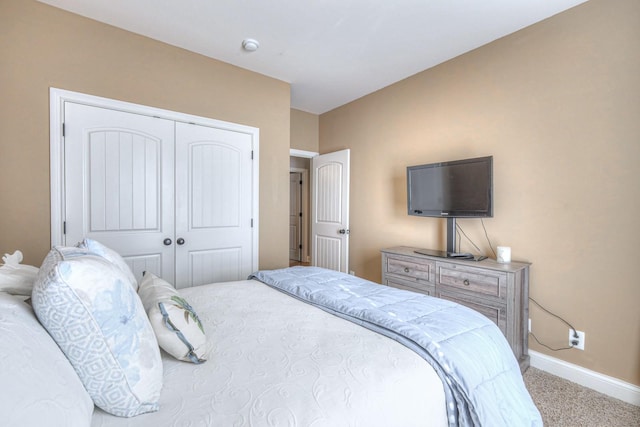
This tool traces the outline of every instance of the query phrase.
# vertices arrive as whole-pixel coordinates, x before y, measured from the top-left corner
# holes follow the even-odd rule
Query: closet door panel
[[[192,183],[189,196],[190,209],[191,213],[189,220],[191,229],[207,229],[227,227],[236,227],[240,226],[241,200],[241,183],[237,171],[241,170],[242,153],[240,149],[227,144],[203,142],[190,145],[189,159],[191,163],[189,178]]]
[[[252,182],[251,137],[247,134],[224,129],[181,123],[176,123],[176,239],[185,239],[183,244],[176,240],[176,286],[181,287],[194,286],[219,281],[243,280],[252,272]]]
[[[201,284],[232,281],[239,280],[238,277],[242,277],[242,272],[240,269],[242,265],[242,249],[236,247],[211,250],[193,251],[189,251],[189,257],[190,271],[193,273],[192,282]],[[230,266],[235,266],[235,268],[230,268]]]
[[[65,105],[65,217],[66,225],[65,244],[74,245],[86,237],[97,240],[120,253],[139,279],[143,270],[151,271],[173,282],[174,276],[174,250],[172,245],[162,245],[165,238],[174,238],[174,199],[173,195],[174,167],[174,121],[68,102]]]
[[[117,231],[133,230],[138,231],[157,231],[161,220],[159,205],[161,199],[162,177],[160,173],[161,150],[162,140],[144,135],[134,134],[129,131],[110,131],[99,130],[88,132],[88,182],[89,224],[90,232]]]

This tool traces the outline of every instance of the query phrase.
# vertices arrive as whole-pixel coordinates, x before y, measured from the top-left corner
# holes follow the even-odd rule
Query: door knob
[[[186,241],[182,238],[178,238],[176,242],[179,245],[183,245],[185,242]]]
[[[339,232],[339,234],[349,234],[349,230],[347,229],[341,229],[337,232]]]
[[[172,244],[172,240],[169,238],[165,238],[163,242],[164,245],[168,246]]]

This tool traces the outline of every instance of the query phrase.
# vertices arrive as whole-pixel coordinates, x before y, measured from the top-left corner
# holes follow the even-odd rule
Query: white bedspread
[[[435,371],[420,357],[397,342],[287,296],[257,281],[242,281],[215,284],[180,290],[195,309],[203,322],[211,347],[206,364],[198,365],[178,361],[163,353],[165,373],[159,412],[128,418],[119,418],[95,409],[92,427],[150,426],[158,427],[173,426],[360,426],[365,427],[386,426],[447,426],[443,387]]]

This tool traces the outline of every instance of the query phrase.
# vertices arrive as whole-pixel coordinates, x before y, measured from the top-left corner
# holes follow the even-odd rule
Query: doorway
[[[310,265],[310,211],[310,182],[309,178],[310,162],[310,157],[300,157],[294,154],[292,149],[292,154],[290,158],[290,195],[289,230],[289,250],[290,266],[299,265]]]
[[[299,172],[290,172],[290,202],[289,225],[289,259],[292,261],[302,262],[302,215],[303,217],[301,196],[302,194],[302,174]]]

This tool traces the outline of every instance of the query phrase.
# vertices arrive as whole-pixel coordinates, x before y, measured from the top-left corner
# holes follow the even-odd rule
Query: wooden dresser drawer
[[[433,281],[433,272],[435,268],[435,262],[427,260],[419,263],[402,257],[387,257],[387,262],[385,267],[387,273],[402,276],[409,278],[429,281]]]
[[[426,251],[414,247],[401,246],[382,250],[382,283],[387,285],[457,302],[481,313],[496,323],[505,336],[517,359],[523,372],[529,366],[527,321],[528,317],[529,263],[517,262],[502,264],[490,259],[476,262],[467,260],[443,257],[421,253]]]
[[[492,304],[467,298],[465,296],[453,293],[449,293],[445,291],[436,292],[436,297],[449,300],[460,304],[479,312],[494,322],[505,335],[507,334],[507,321],[506,306],[502,304]]]
[[[434,296],[435,292],[435,285],[429,282],[421,281],[413,280],[415,281],[407,281],[401,280],[394,278],[388,278],[384,280],[383,284],[389,286],[400,289],[402,289],[420,293],[431,296]]]
[[[506,299],[506,290],[507,274],[502,272],[459,265],[446,263],[438,263],[436,275],[436,284],[450,286],[457,289],[497,298],[502,300]]]

